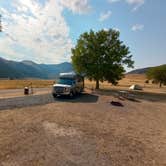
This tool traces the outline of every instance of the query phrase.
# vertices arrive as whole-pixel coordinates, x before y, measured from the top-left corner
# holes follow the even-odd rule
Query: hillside
[[[152,66],[154,67],[149,67],[137,69],[131,71],[126,74],[146,74],[147,71],[151,68],[156,67],[160,67],[158,66]],[[165,65],[166,65],[166,64],[162,64]],[[162,66],[161,64],[160,66]]]
[[[131,71],[126,74],[144,74],[151,68],[149,67],[145,68],[142,68],[134,70]]]
[[[38,64],[31,61],[24,61],[20,62],[5,60],[7,59],[0,58],[0,78],[9,78],[13,79],[18,78],[36,78],[47,79],[51,79],[56,77],[62,72],[68,72],[73,71],[73,69],[71,63],[66,62],[59,64],[50,64],[52,65],[46,64]]]

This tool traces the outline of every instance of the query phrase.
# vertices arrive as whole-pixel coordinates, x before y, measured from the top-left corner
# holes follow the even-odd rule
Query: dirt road
[[[23,105],[18,108],[13,109],[5,107],[0,111],[0,166],[70,166],[111,166],[162,166],[166,165],[166,102],[154,102],[143,100],[132,101],[124,100],[120,100],[108,94],[88,92],[75,99],[60,98],[55,100],[49,95],[36,96],[40,102],[31,106]],[[111,101],[121,102],[121,106],[115,106],[110,104]],[[34,102],[34,98],[30,98]],[[27,97],[28,101],[31,100]],[[21,100],[27,101],[22,98]]]

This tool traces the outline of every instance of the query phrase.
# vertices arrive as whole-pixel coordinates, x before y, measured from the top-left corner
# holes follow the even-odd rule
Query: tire
[[[55,99],[57,96],[56,94],[52,94]]]
[[[72,92],[74,91],[70,92],[69,96],[70,98],[74,98],[75,94]]]

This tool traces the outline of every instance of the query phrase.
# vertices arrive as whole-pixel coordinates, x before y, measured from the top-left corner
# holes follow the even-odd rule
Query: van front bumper
[[[70,92],[52,92],[53,95],[70,95]]]
[[[66,92],[60,93],[54,92],[51,94],[58,95],[70,95],[70,92]]]

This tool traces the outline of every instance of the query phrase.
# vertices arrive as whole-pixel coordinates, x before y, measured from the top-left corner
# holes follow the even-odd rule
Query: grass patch
[[[119,90],[128,90],[131,85],[136,84],[137,84],[143,87],[143,91],[147,92],[162,93],[166,93],[166,86],[164,86],[161,88],[159,88],[159,86],[155,84],[150,83],[148,84],[145,83],[146,78],[145,75],[137,74],[129,74],[131,75],[127,75],[121,80],[120,80],[118,85],[117,86],[113,86],[113,85],[107,82],[100,83],[100,89],[108,90],[112,89]],[[24,80],[0,80],[0,89],[14,89],[25,88],[23,87],[28,86],[32,83],[32,86],[35,88],[43,88],[52,87],[53,84],[55,80],[39,80],[31,79],[28,79]],[[95,82],[93,81],[85,80],[85,87],[91,89],[95,89]]]
[[[0,80],[0,89],[15,89],[24,88],[26,86],[30,86],[31,83],[33,87],[36,88],[42,88],[51,87],[53,85],[54,81],[55,80],[38,80],[28,79],[26,80]]]

